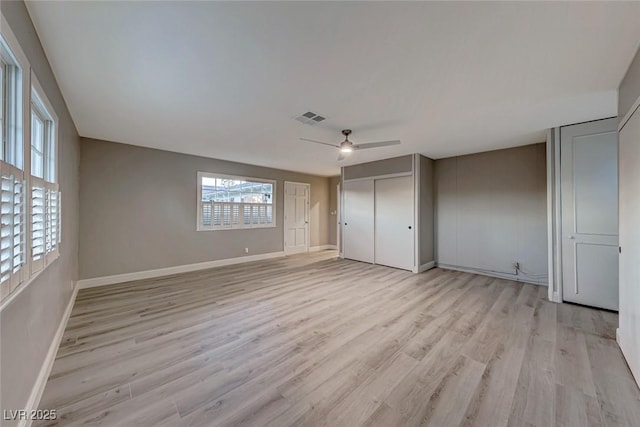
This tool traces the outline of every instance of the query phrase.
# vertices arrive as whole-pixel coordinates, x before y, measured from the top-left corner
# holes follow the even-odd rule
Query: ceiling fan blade
[[[310,142],[316,143],[329,146],[336,148],[340,148],[339,146],[332,144],[324,142],[313,140],[305,138],[299,138],[300,140]]]
[[[402,142],[399,140],[393,140],[391,141],[383,141],[370,143],[358,144],[354,144],[353,148],[356,149],[363,149],[376,148],[397,145],[398,145]]]
[[[339,161],[341,161],[345,159],[349,156],[350,152],[344,152],[340,151],[340,152],[337,159]]]

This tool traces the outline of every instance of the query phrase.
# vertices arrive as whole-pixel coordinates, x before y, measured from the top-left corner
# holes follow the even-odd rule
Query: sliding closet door
[[[375,181],[375,263],[408,270],[412,270],[414,263],[414,205],[413,176],[381,179]]]
[[[372,263],[374,260],[374,187],[373,180],[363,180],[359,181],[344,181],[343,200],[344,204],[343,209],[343,254],[345,258]]]

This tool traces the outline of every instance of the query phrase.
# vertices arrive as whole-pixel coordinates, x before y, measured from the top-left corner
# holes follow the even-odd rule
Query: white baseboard
[[[628,341],[624,339],[624,334],[620,333],[620,328],[616,328],[616,340],[626,362],[638,387],[640,387],[640,364],[631,360],[627,355],[632,354],[628,350],[626,344]]]
[[[419,266],[418,271],[418,273],[420,273],[431,269],[435,267],[436,265],[435,261],[430,261]]]
[[[38,409],[39,404],[52,368],[69,319],[76,299],[79,288],[79,283],[75,282],[71,297],[64,312],[57,330],[49,347],[48,351],[30,395],[25,408],[27,414]],[[30,427],[33,421],[28,419],[26,420],[21,420],[18,425],[20,427]]]
[[[321,245],[319,246],[314,246],[309,248],[309,252],[313,252],[327,250],[336,250],[338,246],[334,245]]]
[[[130,281],[147,279],[201,270],[224,266],[275,258],[281,257],[285,256],[285,252],[276,252],[224,259],[199,263],[183,265],[152,270],[149,270],[101,277],[79,280],[78,282],[80,289],[84,289],[89,288],[126,282]]]
[[[284,253],[286,254],[284,255],[294,255],[298,254],[311,252],[311,248],[310,248],[302,247],[304,248],[285,249]]]
[[[534,281],[521,276],[497,272],[493,272],[471,268],[465,267],[456,266],[447,264],[436,263],[437,266],[444,269],[466,272],[481,275],[498,278],[515,281],[538,285],[543,286],[548,286],[548,283]]]

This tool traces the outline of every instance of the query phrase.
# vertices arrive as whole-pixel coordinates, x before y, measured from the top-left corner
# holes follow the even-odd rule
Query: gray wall
[[[420,163],[420,181],[419,185],[420,197],[419,216],[420,250],[420,265],[430,262],[435,260],[434,224],[434,161],[424,156],[419,155]]]
[[[436,256],[438,264],[478,270],[484,270],[507,275],[514,273],[512,262],[517,260],[525,271],[535,274],[547,274],[546,170],[545,145],[541,143],[521,147],[437,160],[435,164],[436,196]]]
[[[0,314],[0,390],[2,409],[24,409],[55,333],[72,294],[73,282],[77,279],[78,263],[78,193],[79,137],[24,4],[22,1],[1,1],[0,8],[27,57],[59,119],[59,183],[62,194],[62,240],[59,258],[46,268],[37,279],[30,283]],[[14,425],[8,421],[5,425]]]
[[[389,174],[408,172],[412,171],[413,159],[412,155],[403,156],[387,159],[354,165],[343,168],[343,175],[345,180],[363,178],[374,176],[379,176]]]
[[[640,96],[640,47],[634,57],[619,87],[618,110],[618,114],[619,120],[622,120],[634,103]]]
[[[244,248],[248,246],[250,255],[283,251],[283,226],[284,180],[311,183],[310,218],[310,246],[330,244],[329,195],[329,178],[313,176],[297,173],[104,141],[82,138],[81,147],[81,180],[80,197],[81,203],[80,278],[92,278],[244,256]],[[236,230],[196,231],[197,193],[197,171],[211,172],[277,180],[276,193],[276,228]]]

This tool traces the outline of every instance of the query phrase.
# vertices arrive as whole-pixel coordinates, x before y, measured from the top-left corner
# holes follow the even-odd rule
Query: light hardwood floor
[[[567,304],[559,305],[546,301],[546,288],[437,268],[418,275],[396,269],[337,259],[333,250],[80,291],[39,407],[58,410],[58,425],[163,426],[421,426],[640,426],[640,394],[615,342],[616,314]]]

